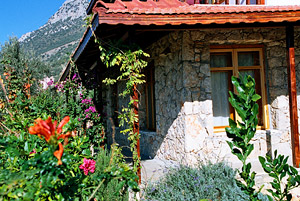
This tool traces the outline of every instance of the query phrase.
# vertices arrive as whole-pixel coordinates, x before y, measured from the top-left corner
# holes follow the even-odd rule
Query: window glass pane
[[[253,78],[255,78],[254,71],[255,70],[246,70],[242,71],[239,71],[240,75],[244,77],[245,76],[249,75]]]
[[[228,99],[228,77],[229,73],[227,72],[212,72],[211,75],[212,94],[213,106],[213,120],[214,126],[225,126],[229,125],[228,119],[230,116],[230,111]]]
[[[232,67],[232,59],[231,52],[223,52],[221,53],[211,53],[210,58],[210,67]]]
[[[238,65],[241,66],[256,66],[260,65],[259,58],[259,52],[257,51],[252,51],[250,52],[238,52]]]

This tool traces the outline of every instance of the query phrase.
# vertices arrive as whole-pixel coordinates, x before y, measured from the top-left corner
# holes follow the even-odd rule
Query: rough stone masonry
[[[214,29],[182,31],[175,31],[163,37],[145,50],[150,55],[155,67],[155,94],[156,116],[156,131],[146,131],[146,117],[145,90],[140,87],[141,98],[139,111],[141,131],[141,151],[144,158],[155,158],[178,161],[187,164],[194,164],[199,160],[219,161],[224,160],[234,164],[237,160],[230,152],[229,147],[226,142],[227,138],[225,132],[214,133],[213,124],[210,71],[210,45],[254,45],[259,44],[263,45],[264,63],[267,98],[270,126],[270,130],[258,130],[253,142],[256,147],[250,156],[250,160],[257,160],[257,155],[264,155],[277,149],[280,153],[291,156],[289,110],[286,53],[285,28],[248,28],[246,29]],[[296,27],[295,32],[296,74],[300,80],[300,33],[300,29]],[[117,140],[121,145],[126,141],[126,137],[119,135]],[[300,90],[299,83],[296,90]],[[300,95],[297,100],[300,104]],[[119,107],[120,111],[122,103]]]

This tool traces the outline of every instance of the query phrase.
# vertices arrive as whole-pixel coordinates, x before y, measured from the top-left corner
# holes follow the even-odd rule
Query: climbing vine
[[[130,46],[122,44],[119,42],[107,42],[102,40],[98,38],[93,31],[93,35],[95,39],[95,43],[98,44],[100,52],[100,58],[104,65],[109,68],[116,66],[119,66],[120,74],[115,78],[105,78],[102,82],[108,85],[112,85],[119,81],[126,82],[126,86],[124,90],[118,96],[125,97],[131,97],[127,107],[124,107],[118,117],[120,121],[119,122],[119,127],[123,129],[121,133],[128,136],[128,140],[130,141],[130,148],[133,155],[133,170],[137,173],[140,167],[140,157],[138,154],[137,145],[139,138],[139,134],[134,127],[135,123],[138,122],[138,115],[134,113],[134,107],[138,102],[138,97],[133,95],[134,91],[138,85],[145,83],[144,76],[141,72],[143,68],[147,67],[147,62],[142,59],[146,57],[149,57],[149,55],[135,45],[130,45]],[[87,25],[92,29],[90,24]]]

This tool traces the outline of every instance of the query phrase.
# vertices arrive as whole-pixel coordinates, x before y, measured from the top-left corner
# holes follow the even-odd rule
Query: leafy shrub
[[[277,155],[277,150],[275,150],[274,154],[274,158],[270,158],[272,157],[268,155],[267,154],[265,158],[261,156],[259,156],[259,160],[264,170],[269,176],[273,178],[273,182],[270,182],[272,189],[267,189],[267,190],[272,196],[276,201],[285,200],[290,200],[292,199],[292,195],[290,191],[294,188],[299,187],[300,183],[300,176],[298,172],[295,168],[291,166],[287,163],[288,159],[288,156],[280,155],[282,154]],[[284,182],[284,179],[286,179],[286,182]],[[271,196],[269,200],[272,200]]]
[[[97,192],[95,196],[97,200],[106,200],[115,201],[128,200],[128,189],[124,188],[123,187],[123,183],[122,178],[114,178],[110,180],[106,180],[108,181],[103,183],[106,185],[101,185]],[[93,177],[95,179],[99,179],[104,178],[105,173],[108,169],[110,165],[112,162],[112,153],[110,152],[106,149],[105,150],[101,149],[98,154],[96,162],[96,169],[95,173]]]
[[[250,75],[240,76],[240,78],[232,77],[232,81],[238,93],[229,92],[230,96],[229,101],[242,120],[237,123],[233,120],[229,118],[229,123],[230,127],[226,129],[227,136],[233,140],[227,142],[233,154],[236,155],[243,165],[242,169],[239,173],[240,176],[245,182],[238,182],[238,186],[246,193],[249,195],[252,201],[259,200],[291,200],[292,196],[290,190],[300,185],[300,176],[295,168],[287,164],[288,157],[281,155],[277,155],[277,149],[275,151],[273,160],[268,154],[265,158],[260,156],[259,155],[259,160],[264,170],[269,176],[273,178],[273,182],[270,182],[272,189],[266,189],[273,196],[267,195],[263,195],[259,193],[263,186],[262,185],[258,191],[254,188],[255,184],[255,178],[256,172],[251,172],[251,163],[247,163],[247,159],[253,150],[254,146],[251,141],[255,134],[258,123],[258,104],[255,102],[261,98],[255,91],[255,80]],[[286,178],[286,184],[282,181]]]
[[[217,163],[215,164],[210,163],[206,164],[200,164],[195,168],[184,166],[180,166],[179,168],[171,169],[162,181],[158,183],[150,184],[146,189],[145,200],[157,200],[161,201],[166,200],[197,200],[206,199],[228,201],[233,201],[231,200],[240,201],[249,200],[249,196],[242,192],[240,188],[237,186],[235,177],[236,173],[233,169],[223,163]]]
[[[232,153],[242,162],[242,171],[239,172],[240,177],[242,178],[244,182],[238,182],[238,186],[245,192],[250,196],[251,200],[257,200],[259,191],[257,192],[255,188],[255,178],[256,172],[251,172],[251,163],[246,161],[248,157],[254,149],[254,145],[251,143],[251,139],[254,137],[258,123],[258,118],[257,116],[259,111],[258,109],[259,105],[255,102],[260,99],[260,95],[256,94],[255,89],[255,80],[250,75],[246,76],[240,76],[240,78],[232,77],[232,82],[236,89],[238,94],[229,91],[230,96],[229,101],[238,114],[241,120],[236,122],[233,119],[229,118],[229,127],[225,129],[226,131],[227,137],[232,139],[232,141],[227,141]]]
[[[85,194],[84,188],[91,186],[98,185],[90,181],[90,175],[84,175],[79,166],[82,162],[82,158],[91,158],[89,149],[88,138],[84,136],[75,136],[68,141],[71,133],[61,134],[62,126],[67,123],[69,117],[65,117],[62,125],[60,123],[56,130],[56,123],[53,124],[50,117],[47,121],[37,120],[34,126],[30,127],[29,132],[34,135],[30,135],[25,132],[21,132],[19,136],[11,135],[0,135],[1,151],[1,162],[3,166],[0,167],[0,196],[5,200],[17,199],[18,200],[52,199],[56,200],[69,199],[80,197]],[[49,130],[54,131],[50,135]],[[44,140],[39,139],[44,137]],[[64,139],[63,141],[58,139]],[[41,137],[36,136],[35,134]]]

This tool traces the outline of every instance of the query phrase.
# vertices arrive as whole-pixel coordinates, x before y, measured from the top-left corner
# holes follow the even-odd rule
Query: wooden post
[[[225,0],[225,4],[228,5],[229,5],[229,0]]]
[[[299,133],[298,124],[297,103],[297,97],[296,82],[295,61],[294,37],[294,26],[289,24],[286,28],[286,37],[287,59],[287,65],[288,79],[289,101],[290,115],[291,139],[292,149],[293,161],[293,165],[298,168],[299,166],[300,159],[299,144]]]
[[[210,2],[207,0],[205,0],[205,4],[208,4]]]
[[[250,5],[250,0],[246,0],[246,5]]]
[[[139,135],[139,121],[138,119],[135,123],[134,121],[133,132],[138,134],[136,135]],[[139,100],[138,95],[138,91],[136,87],[136,85],[134,85],[133,90],[133,94],[132,99],[135,100]],[[133,105],[134,109],[134,114],[135,112],[136,117],[138,117],[138,101],[134,101]],[[141,164],[139,164],[137,175],[138,175],[139,179],[138,183],[141,184]],[[138,138],[137,143],[137,153],[139,160],[140,158],[140,141]]]
[[[239,0],[236,0],[236,5],[239,5],[240,4]]]

